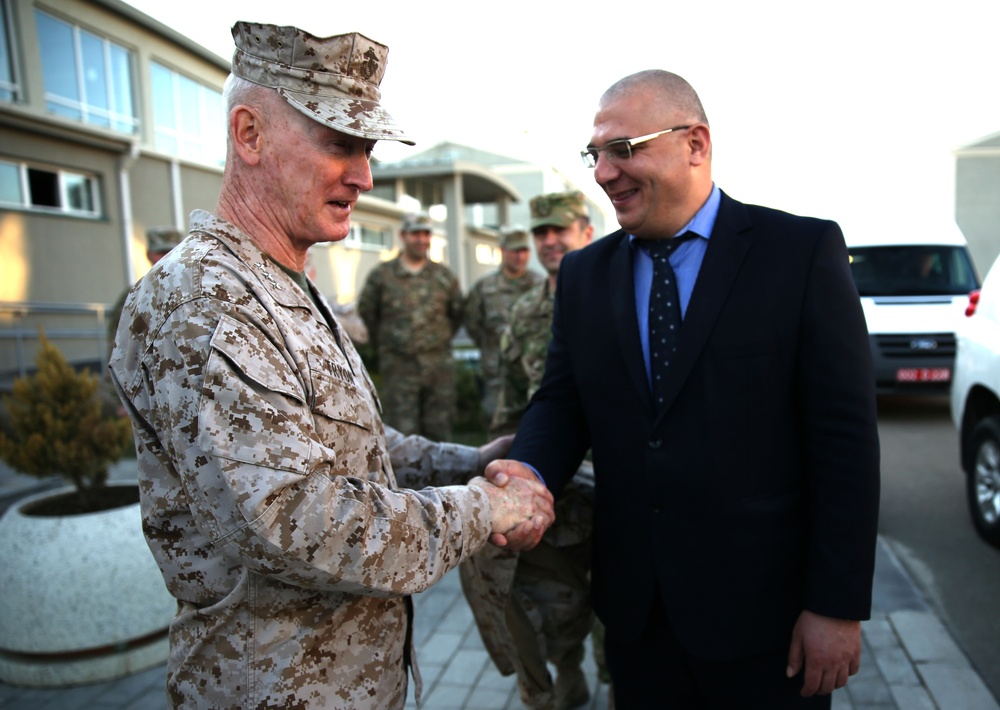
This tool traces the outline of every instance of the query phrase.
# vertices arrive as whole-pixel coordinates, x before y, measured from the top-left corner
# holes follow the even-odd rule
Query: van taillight
[[[980,290],[975,290],[969,293],[969,302],[965,311],[966,317],[970,317],[975,314],[980,297]]]

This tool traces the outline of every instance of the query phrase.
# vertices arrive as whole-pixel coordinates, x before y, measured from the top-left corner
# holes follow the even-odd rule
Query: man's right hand
[[[532,471],[518,462],[505,460],[491,462],[486,471],[486,479],[478,477],[469,482],[485,491],[490,500],[493,520],[491,543],[515,551],[530,549],[538,543],[545,531],[554,520],[554,501],[551,493]]]

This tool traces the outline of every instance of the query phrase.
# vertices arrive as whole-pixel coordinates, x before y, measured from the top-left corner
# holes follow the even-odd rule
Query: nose
[[[606,151],[600,151],[597,160],[594,170],[595,181],[602,187],[617,177],[620,172],[619,168],[609,157]]]
[[[359,151],[351,154],[345,176],[345,182],[356,187],[363,192],[370,191],[373,187],[373,181],[369,159],[366,153],[362,151]]]

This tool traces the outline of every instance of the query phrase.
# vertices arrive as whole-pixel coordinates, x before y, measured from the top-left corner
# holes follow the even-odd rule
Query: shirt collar
[[[690,231],[705,239],[709,239],[717,219],[721,201],[721,189],[713,182],[712,190],[708,198],[688,223],[673,236],[678,236]],[[636,237],[629,233],[629,243],[633,243]]]

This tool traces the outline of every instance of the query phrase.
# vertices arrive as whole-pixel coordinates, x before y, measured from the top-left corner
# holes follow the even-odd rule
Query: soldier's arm
[[[527,395],[529,386],[529,381],[521,362],[522,345],[512,330],[511,326],[507,326],[501,335],[500,354],[500,368],[501,386],[497,404],[489,430],[491,436],[499,436],[516,432],[518,423],[528,401]]]
[[[131,402],[143,396],[164,452],[170,452],[171,470],[185,494],[184,509],[205,539],[204,546],[256,572],[300,587],[379,596],[410,594],[424,590],[481,547],[495,530],[490,495],[482,486],[451,486],[414,491],[389,488],[390,475],[378,458],[362,457],[358,469],[349,467],[359,450],[372,446],[381,429],[374,409],[359,400],[358,389],[324,379],[326,406],[336,417],[314,411],[300,372],[280,350],[280,335],[266,330],[255,313],[244,312],[233,304],[197,301],[178,309],[162,330],[143,370],[129,384]]]
[[[381,279],[380,270],[376,267],[370,271],[367,277],[358,302],[357,311],[368,332],[370,342],[375,346],[377,337],[380,318],[381,292]]]
[[[459,282],[453,275],[449,287],[449,296],[448,315],[451,325],[452,336],[458,331],[462,324],[464,313],[464,304]]]
[[[464,322],[466,330],[474,343],[479,347],[481,347],[484,330],[483,315],[482,311],[483,305],[483,297],[479,284],[476,284],[470,291],[464,305]]]

